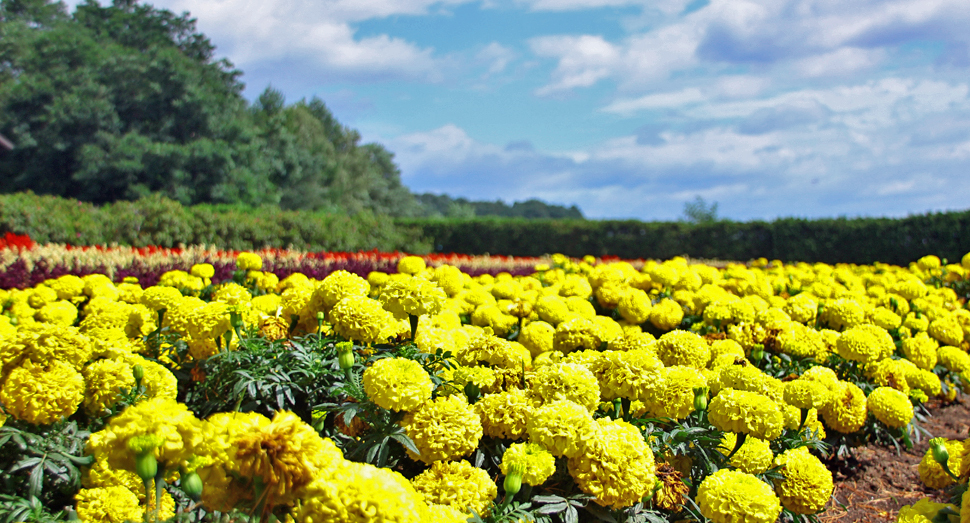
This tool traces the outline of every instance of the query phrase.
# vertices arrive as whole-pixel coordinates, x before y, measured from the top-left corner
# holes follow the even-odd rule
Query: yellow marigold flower
[[[41,309],[44,305],[56,302],[59,299],[58,294],[53,288],[43,284],[39,284],[34,288],[28,291],[27,304],[36,309]]]
[[[711,355],[711,359],[708,364],[708,367],[713,368],[727,364],[733,364],[737,361],[743,361],[746,357],[743,347],[739,343],[734,340],[728,339],[721,339],[713,341],[710,345]],[[720,361],[720,365],[716,364],[717,361]]]
[[[970,370],[970,356],[960,348],[952,346],[943,346],[937,349],[937,354],[939,363],[952,372],[961,374]]]
[[[583,317],[575,316],[558,324],[555,329],[553,336],[553,349],[566,354],[576,349],[598,350],[602,345],[604,341],[600,336],[599,330],[593,322]]]
[[[35,320],[57,326],[72,326],[77,319],[78,315],[77,307],[68,301],[57,301],[43,305],[34,315]]]
[[[650,386],[646,387],[644,393],[640,395],[639,399],[644,402],[649,412],[655,416],[671,418],[680,420],[684,419],[694,411],[694,389],[700,387],[707,387],[708,383],[705,375],[694,368],[678,365],[659,369],[660,379],[656,381]]]
[[[197,277],[202,278],[212,278],[215,272],[214,268],[211,264],[207,263],[201,263],[199,264],[194,264],[190,269],[190,274]]]
[[[127,521],[141,521],[145,513],[145,509],[140,506],[138,496],[124,486],[109,486],[94,488],[81,488],[75,496],[77,516],[79,520],[92,523],[123,523]]]
[[[128,354],[123,356],[123,361],[130,366],[141,365],[144,371],[144,377],[142,381],[142,385],[146,390],[146,395],[150,398],[166,398],[176,400],[178,382],[174,374],[162,365],[154,361],[145,358],[136,354]]]
[[[525,347],[497,337],[486,328],[471,337],[466,345],[457,352],[456,359],[460,365],[471,366],[483,363],[496,367],[521,371],[523,365],[527,368],[531,366],[529,351]]]
[[[795,322],[791,322],[776,335],[781,352],[800,358],[813,358],[817,361],[824,361],[828,352],[827,346],[820,332],[814,329]]]
[[[720,367],[718,382],[720,389],[712,390],[715,394],[721,389],[726,389],[730,388],[763,394],[775,402],[784,402],[784,384],[779,380],[767,375],[756,367],[743,362],[740,364],[728,365]]]
[[[897,314],[890,310],[884,307],[877,307],[870,312],[868,316],[870,321],[874,324],[884,329],[888,330],[895,329],[901,326],[902,322],[902,318]]]
[[[368,464],[345,462],[341,467],[340,473],[329,477],[315,479],[306,489],[301,502],[294,511],[293,518],[296,523],[320,523],[335,522],[358,523],[392,522],[399,523],[422,523],[428,521],[428,508],[422,497],[400,473]]]
[[[20,357],[27,359],[38,365],[48,365],[56,361],[64,362],[79,370],[90,359],[94,348],[90,339],[74,327],[37,323],[19,328],[16,339],[8,343],[7,351],[12,350],[14,354],[4,355],[4,365],[16,364]]]
[[[431,503],[428,507],[427,515],[428,521],[433,521],[437,523],[467,523],[468,515],[448,505],[439,505]]]
[[[890,287],[890,292],[901,296],[910,301],[924,296],[927,294],[928,290],[924,283],[914,276],[905,278],[897,282]]]
[[[866,374],[871,377],[874,383],[878,385],[891,387],[907,394],[910,389],[909,382],[914,378],[919,369],[909,361],[904,359],[898,359],[886,358],[873,364],[868,365],[866,369]]]
[[[930,319],[925,315],[918,315],[911,311],[904,319],[903,323],[903,327],[918,332],[924,332],[928,330]]]
[[[497,487],[485,470],[473,466],[465,460],[454,462],[435,461],[431,467],[413,478],[411,482],[417,492],[423,496],[426,502],[430,503],[450,506],[470,515],[472,509],[479,514],[486,514],[490,504],[497,495]]]
[[[610,351],[605,353],[606,364],[601,381],[602,396],[604,400],[610,401],[617,398],[641,399],[648,403],[656,396],[655,389],[659,387],[659,382],[664,379],[662,372],[663,364],[652,351],[641,349],[636,349],[622,352]]]
[[[473,408],[480,415],[484,435],[496,438],[515,440],[525,437],[527,422],[534,410],[533,404],[524,391],[517,388],[509,391],[487,394],[474,404]]]
[[[523,483],[534,486],[542,485],[556,470],[555,458],[552,454],[540,445],[532,442],[514,443],[510,445],[503,455],[500,467],[503,474],[508,474],[513,465],[520,465],[524,467]]]
[[[721,469],[703,480],[698,489],[696,500],[703,515],[716,523],[772,523],[779,517],[782,508],[779,500],[770,487],[753,475],[730,469]]]
[[[368,297],[371,287],[367,280],[357,275],[344,270],[337,270],[325,277],[314,289],[309,307],[313,310],[314,314],[319,311],[328,312],[341,300],[348,297]]]
[[[930,336],[945,345],[959,346],[963,342],[964,338],[963,328],[958,319],[954,316],[950,315],[934,319],[929,324],[927,331]]]
[[[907,425],[912,419],[914,413],[913,408],[908,396],[904,393],[892,388],[883,386],[877,388],[871,392],[867,399],[868,410],[882,423],[891,428],[901,428]]]
[[[833,393],[841,391],[840,383],[836,374],[831,368],[819,365],[815,365],[806,370],[798,379],[812,381],[821,383]]]
[[[824,384],[807,380],[796,380],[785,383],[784,397],[784,401],[788,404],[800,409],[808,410],[813,408],[820,409],[827,405],[832,398],[831,392]]]
[[[425,270],[426,266],[424,259],[418,256],[404,256],[398,262],[397,269],[399,273],[410,275],[415,275]]]
[[[381,331],[385,324],[394,320],[383,308],[379,302],[365,296],[350,296],[339,301],[331,311],[331,318],[335,331],[340,335],[346,338],[364,343],[372,343],[381,341],[380,336]]]
[[[72,301],[83,294],[84,290],[84,282],[80,277],[72,275],[65,275],[54,279],[45,281],[44,284],[54,290],[58,294],[58,299]]]
[[[448,265],[442,265],[435,268],[432,280],[436,282],[441,289],[450,297],[456,296],[464,287],[464,278],[461,270],[454,266]]]
[[[140,477],[134,472],[126,470],[113,468],[108,463],[105,456],[101,456],[100,459],[96,459],[88,469],[82,474],[82,486],[86,488],[121,486],[126,488],[137,495],[139,501],[143,501],[145,497],[144,483]]]
[[[500,390],[498,377],[493,369],[488,367],[475,365],[471,366],[459,365],[452,369],[446,369],[440,372],[440,377],[451,384],[446,387],[442,387],[438,389],[438,394],[459,393],[463,394],[464,387],[471,382],[483,392],[496,392]]]
[[[556,364],[544,366],[538,369],[533,377],[530,392],[540,403],[549,403],[561,400],[569,400],[585,407],[591,412],[595,410],[600,400],[600,390],[598,382],[593,373],[581,364],[563,362]]]
[[[500,336],[504,336],[508,333],[510,329],[518,323],[518,318],[503,312],[501,308],[496,304],[488,304],[477,307],[471,316],[471,323],[476,326],[491,328],[493,332]]]
[[[940,394],[942,390],[941,382],[938,376],[930,370],[918,369],[907,376],[908,383],[911,388],[920,390],[929,396],[935,396]]]
[[[856,301],[850,298],[840,298],[826,303],[823,309],[822,318],[832,329],[848,329],[864,323],[866,318],[865,309]]]
[[[658,356],[665,365],[682,365],[699,369],[705,368],[711,356],[710,347],[704,339],[692,332],[679,330],[665,333],[658,339],[656,347]]]
[[[663,331],[669,331],[675,329],[682,322],[684,315],[683,307],[675,301],[668,299],[663,299],[652,308],[650,312],[650,322],[657,328]]]
[[[122,361],[110,359],[104,359],[93,362],[84,368],[82,372],[85,381],[86,391],[83,402],[85,410],[90,415],[99,416],[112,407],[119,400],[120,389],[130,389],[136,385],[131,366]]]
[[[411,411],[431,399],[433,384],[428,374],[418,362],[404,358],[385,358],[377,361],[363,372],[363,383],[364,389],[370,399],[379,406],[385,409],[397,411]]]
[[[562,400],[546,404],[536,409],[532,417],[528,420],[527,429],[530,440],[542,446],[555,456],[559,457],[563,456],[570,457],[578,456],[585,450],[586,444],[589,439],[597,429],[589,410],[583,406],[567,400]]]
[[[848,434],[856,432],[864,426],[867,414],[867,400],[862,390],[854,384],[849,382],[839,382],[840,389],[836,391],[830,403],[821,410],[822,417],[827,427],[838,432]]]
[[[226,282],[218,287],[212,295],[212,300],[221,302],[232,305],[247,304],[252,300],[252,296],[248,289],[234,282]]]
[[[244,252],[237,255],[236,261],[237,269],[246,271],[253,270],[261,270],[263,263],[263,261],[259,255],[249,252]]]
[[[776,403],[763,395],[751,392],[730,389],[726,389],[719,392],[710,403],[708,412],[710,422],[720,430],[738,433],[745,433],[763,439],[772,440],[781,434],[784,420],[780,409]]]
[[[427,402],[406,416],[401,424],[420,452],[420,457],[408,451],[411,458],[415,460],[419,459],[428,464],[442,460],[454,460],[467,455],[476,449],[483,434],[483,429],[480,417],[468,403],[464,396],[456,394]]]
[[[528,349],[533,358],[544,352],[552,350],[554,346],[554,334],[556,330],[551,324],[540,320],[530,322],[522,328],[517,340]]]
[[[800,447],[786,451],[775,458],[774,465],[782,467],[783,480],[775,480],[775,490],[785,508],[797,514],[815,514],[822,511],[830,498],[834,488],[832,474],[818,458],[808,452],[807,447]]]
[[[897,523],[932,523],[934,519],[943,508],[949,508],[961,514],[961,523],[965,520],[962,519],[966,510],[951,504],[946,504],[934,502],[926,498],[922,498],[911,506],[907,505],[900,508],[898,515]],[[965,493],[963,500],[968,499]]]
[[[814,321],[818,311],[818,303],[814,296],[808,293],[800,293],[787,300],[783,310],[790,316],[792,320],[804,324],[808,324]]]
[[[956,483],[943,469],[943,468],[934,458],[931,445],[925,452],[919,464],[918,469],[919,474],[922,481],[928,488],[940,490]],[[962,441],[946,439],[943,444],[948,452],[947,465],[950,471],[956,474],[960,472],[961,468],[961,463],[964,458],[964,444]]]
[[[859,326],[847,330],[839,336],[836,347],[839,355],[845,359],[862,363],[869,363],[878,361],[891,355],[892,351],[886,351],[884,345],[878,337],[876,332],[872,329],[863,328]],[[889,338],[890,344],[894,347],[891,337]],[[877,328],[888,336],[884,330]]]
[[[638,325],[645,322],[650,319],[650,312],[653,308],[653,304],[650,300],[650,296],[646,293],[639,289],[628,289],[621,297],[617,306],[617,310],[623,318],[630,323]]]
[[[596,429],[587,443],[584,452],[568,459],[568,471],[583,492],[595,496],[594,501],[601,506],[609,506],[616,509],[632,506],[652,491],[657,479],[653,453],[638,429],[625,421],[602,418],[597,421]]]
[[[412,277],[405,280],[392,281],[383,286],[380,292],[379,299],[385,309],[400,317],[409,315],[420,316],[426,314],[434,315],[441,311],[447,296],[443,290],[434,283],[421,278]]]
[[[46,425],[70,416],[76,411],[84,396],[84,381],[82,375],[69,364],[54,359],[45,367],[26,361],[20,366],[13,368],[7,375],[0,392],[0,401],[3,405],[6,413],[17,419],[36,425]]]
[[[924,332],[921,332],[910,338],[902,339],[902,351],[906,358],[918,367],[922,369],[931,370],[936,366],[937,360],[937,350],[939,346],[937,341]]]
[[[195,447],[202,439],[202,429],[200,421],[188,410],[186,406],[168,398],[153,398],[136,404],[127,408],[120,414],[112,418],[104,429],[91,435],[87,444],[88,451],[97,458],[105,457],[113,468],[135,471],[135,457],[128,447],[129,441],[137,437],[150,436],[160,439],[161,443],[153,452],[161,470],[172,469],[192,455]]]
[[[539,297],[535,306],[535,311],[541,319],[555,326],[569,318],[571,312],[565,300],[561,297],[557,295],[547,295]]]
[[[747,437],[741,447],[732,457],[729,463],[740,470],[750,474],[760,474],[771,468],[774,455],[771,450],[769,442],[755,437]],[[726,456],[736,447],[737,435],[732,432],[725,432],[721,439],[721,443],[717,450]]]
[[[242,436],[235,442],[236,450],[235,458],[239,473],[244,478],[259,479],[265,488],[264,495],[267,507],[289,504],[300,497],[302,489],[322,473],[330,471],[344,459],[335,446],[326,441],[311,427],[291,412],[278,412],[269,424]]]
[[[144,290],[140,298],[140,302],[154,312],[164,309],[171,309],[174,305],[182,300],[182,294],[175,288],[159,286],[155,286]]]

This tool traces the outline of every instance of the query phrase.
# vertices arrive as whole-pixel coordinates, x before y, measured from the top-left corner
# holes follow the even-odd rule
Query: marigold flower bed
[[[162,521],[270,520],[323,521],[681,521],[758,522],[819,520],[833,504],[833,470],[842,470],[862,444],[903,451],[926,439],[926,406],[959,400],[970,365],[969,255],[956,264],[928,255],[907,267],[788,264],[765,260],[714,266],[687,261],[488,257],[386,253],[225,252],[199,247],[173,249],[36,245],[28,238],[8,234],[0,240],[0,405],[0,465],[10,477],[0,488],[0,517],[5,520]],[[967,521],[970,440],[932,439],[917,470],[923,483],[949,504],[923,499],[899,510],[899,521]]]

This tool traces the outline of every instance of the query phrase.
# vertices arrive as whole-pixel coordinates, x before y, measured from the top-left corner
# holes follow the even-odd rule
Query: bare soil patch
[[[819,520],[825,523],[874,523],[895,522],[900,508],[905,505],[910,505],[924,497],[929,497],[935,501],[944,502],[942,491],[926,488],[921,482],[918,471],[918,465],[928,447],[929,437],[925,437],[914,443],[914,448],[897,453],[896,448],[873,444],[856,448],[852,459],[840,461],[831,460],[827,464],[833,472],[835,483],[834,499]],[[932,436],[963,440],[967,438],[970,427],[970,405],[964,400],[951,403],[929,402],[927,406],[931,414],[922,425]]]

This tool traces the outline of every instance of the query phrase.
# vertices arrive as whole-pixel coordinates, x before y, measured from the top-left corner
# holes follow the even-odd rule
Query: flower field
[[[0,237],[0,422],[0,521],[127,521],[462,522],[771,522],[820,521],[833,506],[833,472],[864,444],[902,450],[934,436],[924,429],[931,404],[963,401],[970,375],[970,253],[956,264],[929,255],[903,267],[781,263],[767,260],[710,265],[679,258],[662,261],[443,255],[421,257],[395,253],[226,252],[197,246],[178,249],[37,245],[25,236]],[[917,470],[932,495],[898,511],[898,522],[970,522],[970,440],[933,438]]]

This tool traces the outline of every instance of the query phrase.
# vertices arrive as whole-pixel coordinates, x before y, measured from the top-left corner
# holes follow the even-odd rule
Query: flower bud
[[[514,463],[509,468],[508,474],[506,475],[503,486],[505,491],[506,496],[510,497],[516,495],[521,488],[523,478],[525,470],[525,465],[521,463]]]
[[[136,385],[140,385],[144,377],[145,372],[143,365],[135,365],[132,370],[133,376],[136,382]]]
[[[338,362],[342,370],[347,371],[353,367],[355,363],[355,358],[353,350],[353,344],[350,342],[341,342],[337,344],[338,358]]]
[[[180,485],[183,492],[196,502],[200,500],[203,489],[203,483],[201,478],[197,472],[191,472],[181,476],[181,480]]]
[[[757,344],[752,347],[750,354],[752,360],[756,363],[760,362],[763,358],[764,354],[764,346],[760,344]]]
[[[706,411],[708,407],[708,403],[709,387],[693,387],[694,397],[694,403],[693,403],[695,411]]]
[[[934,460],[941,465],[945,466],[948,462],[949,456],[948,451],[945,446],[946,440],[945,438],[934,438],[929,441],[929,446],[931,450]]]
[[[468,400],[469,404],[473,404],[477,402],[481,395],[481,390],[479,386],[474,383],[470,382],[464,386],[464,392]]]
[[[135,473],[144,481],[148,481],[155,477],[158,471],[158,465],[153,450],[136,455],[135,462]]]

